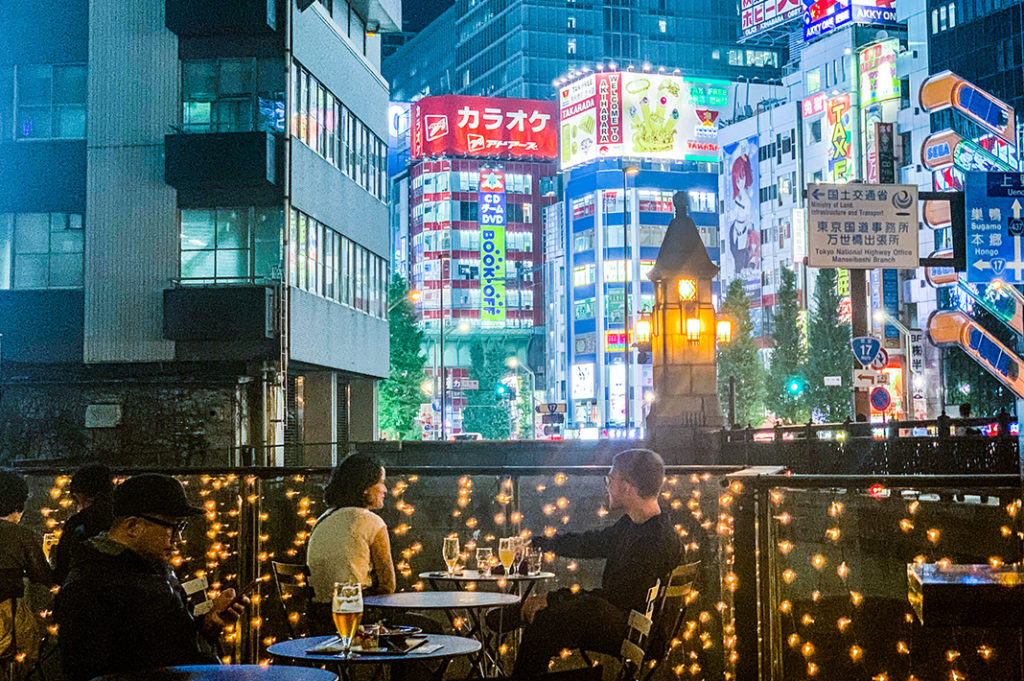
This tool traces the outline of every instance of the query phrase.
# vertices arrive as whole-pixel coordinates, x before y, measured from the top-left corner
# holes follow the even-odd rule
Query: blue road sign
[[[881,345],[880,340],[872,336],[855,337],[851,341],[851,348],[858,362],[866,367],[872,363],[878,355],[881,349]]]
[[[870,393],[870,404],[878,411],[885,411],[891,405],[891,396],[888,390],[884,387],[875,387]]]
[[[985,173],[967,173],[965,189],[967,281],[973,283],[989,283],[997,279],[1007,283],[1024,283],[1024,258],[1021,241],[1024,236],[1024,173],[989,172]]]

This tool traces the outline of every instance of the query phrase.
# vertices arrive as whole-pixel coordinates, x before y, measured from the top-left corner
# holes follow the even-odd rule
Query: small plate
[[[418,627],[397,625],[395,626],[387,627],[384,633],[380,634],[380,636],[388,637],[409,636],[422,633],[422,629]]]

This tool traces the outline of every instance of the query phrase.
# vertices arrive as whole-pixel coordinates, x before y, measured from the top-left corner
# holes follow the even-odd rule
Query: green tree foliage
[[[499,381],[508,375],[509,371],[505,364],[506,355],[503,346],[498,342],[490,341],[486,343],[477,342],[470,349],[471,369],[470,378],[479,381],[479,390],[466,391],[466,405],[463,410],[463,432],[480,432],[485,439],[501,440],[508,439],[510,434],[510,408],[511,400],[499,398],[495,392],[495,387]]]
[[[760,425],[765,415],[764,403],[765,393],[764,370],[753,335],[753,325],[750,318],[749,299],[745,292],[742,280],[736,279],[731,282],[721,307],[722,313],[732,321],[733,331],[731,343],[719,345],[718,356],[718,394],[723,413],[728,419],[729,377],[735,377],[735,397],[736,419],[740,425]]]
[[[817,274],[812,309],[809,316],[808,331],[808,356],[805,373],[807,381],[808,401],[812,408],[812,417],[818,422],[840,422],[851,415],[851,380],[852,356],[850,348],[851,334],[850,324],[839,324],[839,307],[840,299],[837,289],[837,271],[833,269],[820,269]],[[824,383],[825,376],[841,376],[842,385],[826,387]]]
[[[379,419],[382,432],[390,439],[419,439],[420,429],[416,421],[419,406],[424,399],[420,386],[424,379],[424,369],[426,358],[422,351],[423,332],[419,329],[406,281],[396,274],[389,284],[389,310],[390,366],[389,377],[381,383],[379,393]]]
[[[803,381],[804,364],[807,356],[803,334],[799,324],[799,306],[795,272],[784,266],[781,270],[781,281],[777,291],[772,338],[773,347],[767,382],[767,407],[777,416],[788,422],[797,423],[806,421],[809,413],[806,390]]]

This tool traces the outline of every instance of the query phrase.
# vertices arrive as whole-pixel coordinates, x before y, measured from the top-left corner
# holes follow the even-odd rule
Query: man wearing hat
[[[100,463],[92,463],[82,466],[72,477],[68,489],[74,500],[78,511],[63,524],[60,539],[52,554],[55,581],[59,584],[63,583],[70,569],[72,557],[84,541],[110,529],[113,522],[112,497],[113,492],[112,471],[108,466]]]
[[[102,675],[164,666],[217,663],[213,647],[223,628],[238,619],[244,605],[231,603],[236,593],[228,588],[213,603],[213,607],[204,617],[196,618],[190,613],[184,592],[171,568],[176,543],[189,517],[204,514],[202,509],[188,504],[182,484],[172,477],[156,474],[144,474],[130,478],[113,491],[113,522],[109,531],[83,542],[73,558],[70,573],[55,602],[54,615],[60,627],[60,644],[65,678],[69,681],[84,681]]]

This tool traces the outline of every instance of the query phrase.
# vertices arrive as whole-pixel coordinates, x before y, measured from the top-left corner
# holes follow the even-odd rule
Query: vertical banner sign
[[[829,180],[834,183],[848,182],[852,176],[852,132],[851,99],[849,93],[829,100],[827,106],[827,117],[830,134],[830,148],[828,162]]]
[[[721,260],[724,282],[738,277],[743,280],[747,295],[754,302],[761,303],[761,253],[759,203],[757,193],[759,185],[758,175],[759,165],[757,161],[758,137],[752,136],[723,147],[721,154],[724,172],[722,177],[724,205],[721,228],[727,243],[721,250]]]
[[[622,98],[621,87],[621,73],[600,73],[595,75],[597,95],[597,145],[603,145],[618,144],[622,142],[622,128],[621,105]]]
[[[875,123],[875,144],[877,151],[879,184],[894,184],[896,180],[896,170],[894,128],[893,123]]]
[[[505,289],[506,267],[505,259],[506,251],[505,229],[506,221],[506,206],[505,179],[503,170],[483,168],[480,172],[478,207],[478,221],[480,233],[481,293],[481,322],[506,322],[506,294]]]

